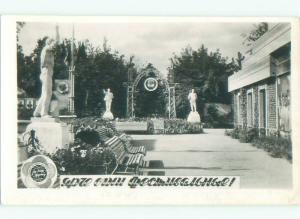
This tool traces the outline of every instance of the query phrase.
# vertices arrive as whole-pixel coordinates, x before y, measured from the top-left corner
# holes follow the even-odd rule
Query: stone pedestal
[[[67,123],[68,130],[69,134],[69,142],[70,144],[74,143],[75,139],[75,132],[73,124],[72,126],[72,121],[76,118],[78,117],[75,115],[60,115],[59,118],[61,122],[66,123]]]
[[[114,118],[113,114],[109,111],[106,111],[103,115],[103,119],[111,120],[115,119]]]
[[[200,123],[201,121],[199,113],[196,111],[195,112],[191,111],[188,116],[187,121],[191,123]]]
[[[45,151],[49,153],[53,153],[57,150],[63,148],[67,148],[69,143],[69,134],[68,130],[67,125],[66,123],[59,122],[59,120],[55,118],[31,118],[31,124],[27,125],[26,132],[31,130],[35,130],[36,137],[37,137],[39,141],[41,146]]]

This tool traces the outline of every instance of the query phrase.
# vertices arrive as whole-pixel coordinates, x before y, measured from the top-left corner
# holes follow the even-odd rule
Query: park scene
[[[97,23],[96,24],[16,22],[17,35],[18,131],[18,187],[55,187],[58,182],[50,182],[42,173],[44,169],[42,162],[50,164],[53,175],[130,175],[155,176],[239,176],[241,188],[292,188],[292,150],[290,116],[290,52],[291,48],[290,23],[144,23]],[[41,162],[35,169],[28,165],[34,162]],[[34,180],[28,179],[28,173]]]

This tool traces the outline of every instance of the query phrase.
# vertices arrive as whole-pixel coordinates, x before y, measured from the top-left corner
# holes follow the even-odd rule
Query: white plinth
[[[191,111],[189,115],[188,116],[187,121],[191,123],[200,123],[201,121],[199,113],[197,111],[193,112]]]
[[[63,148],[67,148],[69,143],[69,134],[66,123],[59,122],[58,119],[54,118],[32,118],[31,120],[31,124],[27,125],[26,132],[31,130],[35,130],[36,137],[37,137],[43,149],[48,153],[53,153],[57,150]]]
[[[103,119],[111,120],[115,119],[114,118],[113,114],[109,111],[106,111],[103,115]]]

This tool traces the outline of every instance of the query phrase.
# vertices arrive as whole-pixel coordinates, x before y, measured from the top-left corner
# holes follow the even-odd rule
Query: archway
[[[133,118],[135,117],[135,113],[136,97],[137,88],[142,79],[150,76],[157,80],[161,81],[165,87],[167,92],[167,99],[166,108],[168,112],[168,118],[176,118],[176,114],[175,93],[175,84],[171,84],[164,78],[163,78],[161,74],[157,69],[153,68],[145,68],[139,73],[133,82],[129,82],[126,84],[127,88],[127,117]]]

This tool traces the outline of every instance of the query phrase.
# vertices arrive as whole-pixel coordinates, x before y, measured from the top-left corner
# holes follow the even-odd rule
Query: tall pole
[[[75,36],[74,29],[74,23],[72,26],[72,35],[71,50],[71,66],[73,69],[74,65],[74,34]]]
[[[74,104],[74,97],[75,91],[74,87],[75,87],[74,73],[75,69],[74,58],[74,38],[75,40],[74,34],[75,36],[74,29],[74,25],[73,23],[72,30],[71,48],[71,61],[69,69],[69,78],[71,89],[70,88],[69,105],[69,112],[73,114],[75,113]]]
[[[55,29],[56,27],[56,43],[59,44],[60,42],[59,28],[59,26],[57,23]]]

